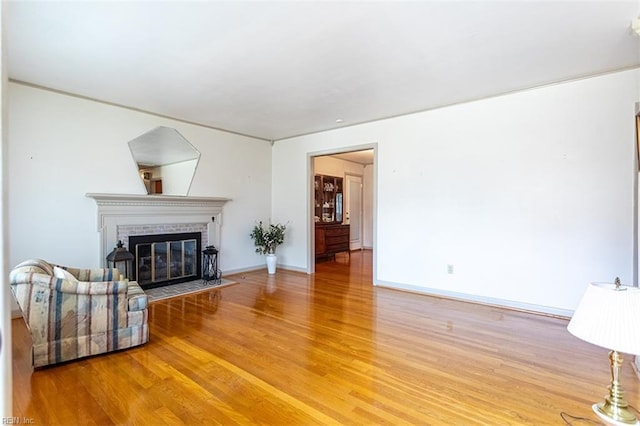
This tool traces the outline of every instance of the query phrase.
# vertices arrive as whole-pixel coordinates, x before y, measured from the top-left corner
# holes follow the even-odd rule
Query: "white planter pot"
[[[277,256],[274,254],[267,254],[266,257],[266,261],[268,272],[268,274],[275,274],[276,272]]]

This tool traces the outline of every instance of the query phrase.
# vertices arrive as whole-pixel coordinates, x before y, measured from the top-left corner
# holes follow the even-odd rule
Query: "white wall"
[[[9,210],[11,266],[28,258],[40,258],[71,266],[93,267],[101,265],[96,203],[84,194],[93,193],[143,194],[145,190],[127,145],[128,141],[158,126],[174,127],[202,153],[189,195],[232,198],[224,207],[221,241],[220,265],[225,272],[263,265],[263,259],[255,253],[249,234],[255,220],[268,217],[271,203],[271,145],[265,141],[184,123],[143,113],[14,83],[9,83],[9,102],[10,206]]]
[[[279,253],[287,259],[285,263],[303,269],[307,267],[308,185],[306,154],[377,142],[377,219],[374,278],[379,284],[443,294],[451,294],[548,311],[574,309],[588,282],[621,278],[625,283],[632,279],[634,138],[633,117],[640,71],[633,70],[551,86],[415,114],[276,142],[273,151],[273,216],[287,218],[292,224],[289,242]],[[454,265],[454,274],[447,274],[447,264]]]
[[[639,96],[640,71],[632,70],[307,136],[276,142],[273,149],[266,142],[13,83],[9,83],[9,210],[11,266],[26,258],[39,257],[63,264],[90,266],[100,264],[95,202],[83,195],[88,192],[144,193],[126,142],[160,124],[176,128],[203,154],[189,195],[232,197],[225,207],[222,241],[221,265],[225,271],[246,269],[264,264],[247,235],[255,220],[289,222],[286,242],[279,251],[280,264],[307,270],[309,211],[308,154],[377,143],[377,174],[376,283],[439,293],[450,293],[543,307],[572,310],[589,281],[613,279],[616,275],[629,283],[632,273],[633,107]],[[454,275],[446,274],[446,264],[454,264]]]

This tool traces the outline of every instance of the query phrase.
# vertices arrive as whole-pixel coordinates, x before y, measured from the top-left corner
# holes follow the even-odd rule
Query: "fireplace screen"
[[[195,234],[168,234],[150,236],[130,237],[130,243],[135,259],[136,280],[141,286],[149,288],[154,286],[163,285],[197,279],[200,274],[200,237],[197,233],[198,238],[189,238]]]

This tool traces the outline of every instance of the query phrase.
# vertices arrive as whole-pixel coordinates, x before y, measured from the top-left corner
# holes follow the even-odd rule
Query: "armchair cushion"
[[[147,296],[136,282],[122,279],[117,269],[83,269],[62,267],[40,260],[30,260],[15,266],[10,275],[10,285],[32,336],[33,346],[33,363],[36,367],[130,347],[145,343],[149,340],[148,325]],[[66,270],[70,277],[55,270]]]

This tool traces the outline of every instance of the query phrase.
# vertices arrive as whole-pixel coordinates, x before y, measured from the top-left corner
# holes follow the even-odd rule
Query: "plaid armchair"
[[[16,266],[10,274],[10,285],[32,337],[32,360],[34,368],[144,344],[149,340],[147,296],[136,282],[123,279],[117,269],[80,269],[54,265],[42,260],[28,260]]]

